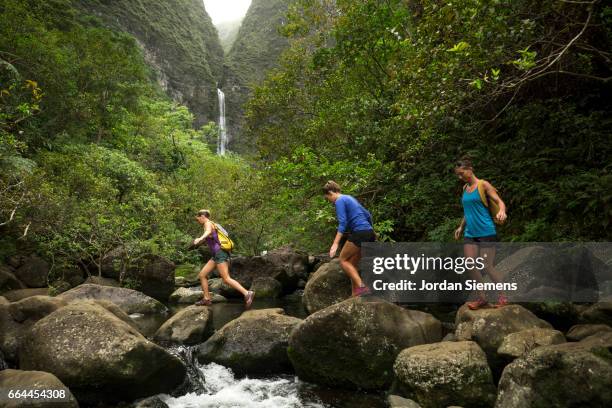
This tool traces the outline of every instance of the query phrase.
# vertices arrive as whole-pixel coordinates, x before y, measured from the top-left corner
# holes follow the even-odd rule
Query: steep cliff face
[[[223,88],[226,94],[228,127],[230,135],[230,149],[239,152],[245,152],[249,150],[248,141],[243,140],[240,135],[241,123],[243,112],[243,105],[247,101],[254,86],[261,82],[270,70],[277,65],[279,56],[288,46],[287,39],[280,35],[278,29],[285,23],[288,6],[294,0],[253,0],[240,28],[236,39],[226,59],[226,64],[224,72]]]
[[[216,119],[218,112],[216,87],[222,78],[224,55],[217,32],[205,10],[202,0],[75,0],[76,5],[80,6],[86,13],[98,16],[104,24],[129,33],[135,37],[143,49],[147,62],[153,69],[160,85],[177,102],[187,105],[196,117],[196,126]]]

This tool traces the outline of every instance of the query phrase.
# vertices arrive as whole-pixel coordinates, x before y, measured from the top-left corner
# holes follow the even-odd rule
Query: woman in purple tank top
[[[245,308],[250,308],[254,298],[254,291],[248,291],[237,281],[231,278],[229,274],[229,264],[230,254],[226,251],[222,249],[220,243],[215,225],[210,219],[210,212],[207,210],[200,210],[196,216],[197,222],[204,227],[204,234],[193,241],[193,245],[197,246],[205,241],[209,248],[213,256],[203,267],[198,276],[199,276],[203,292],[203,298],[196,303],[196,305],[207,306],[212,304],[211,297],[209,292],[207,275],[216,268],[224,283],[235,289],[243,295],[245,299]]]

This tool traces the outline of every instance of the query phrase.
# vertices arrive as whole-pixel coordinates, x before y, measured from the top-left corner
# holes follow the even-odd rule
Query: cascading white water
[[[184,395],[173,397],[166,394],[159,394],[158,397],[171,408],[189,408],[194,407],[211,408],[327,408],[326,405],[316,400],[309,399],[305,400],[300,394],[300,389],[303,384],[295,377],[291,378],[290,376],[258,379],[253,378],[236,378],[231,370],[223,366],[213,363],[204,365],[199,363],[194,355],[195,347],[188,347],[180,346],[167,349],[182,360],[187,365],[190,387]]]
[[[217,154],[221,156],[225,155],[227,146],[228,139],[226,127],[225,112],[225,97],[224,92],[217,88],[220,115],[219,116],[219,128],[220,130],[218,140],[217,150]]]

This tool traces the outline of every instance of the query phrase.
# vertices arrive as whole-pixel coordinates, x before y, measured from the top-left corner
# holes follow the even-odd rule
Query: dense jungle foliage
[[[356,195],[373,213],[377,231],[384,240],[450,240],[462,214],[459,200],[461,186],[453,172],[454,160],[467,155],[475,161],[477,175],[493,182],[509,207],[509,222],[499,230],[503,240],[612,240],[611,108],[612,8],[604,2],[468,0],[460,2],[389,0],[301,0],[292,5],[282,30],[291,45],[248,103],[245,136],[258,146],[257,158],[216,157],[209,147],[217,131],[213,124],[194,130],[192,112],[170,101],[158,85],[141,49],[131,35],[105,27],[67,0],[33,1],[4,0],[0,6],[0,258],[33,248],[53,261],[55,266],[80,265],[92,272],[107,252],[122,245],[134,259],[144,253],[158,253],[178,262],[194,261],[196,255],[183,249],[200,230],[192,218],[196,209],[207,208],[234,236],[240,253],[255,253],[286,244],[321,253],[329,247],[336,225],[332,206],[321,198],[321,185],[330,178],[338,181],[347,193]]]

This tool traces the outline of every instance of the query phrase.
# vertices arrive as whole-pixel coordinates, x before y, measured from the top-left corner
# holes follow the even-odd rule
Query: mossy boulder
[[[146,314],[157,313],[168,313],[168,308],[155,299],[135,290],[130,289],[90,284],[82,284],[57,296],[57,297],[68,301],[79,300],[106,300],[116,304],[127,314],[138,313]]]
[[[254,279],[250,289],[256,293],[257,298],[278,298],[282,293],[282,286],[280,282],[273,278],[267,277],[259,277]]]
[[[10,267],[0,264],[0,294],[11,290],[22,289],[26,287],[23,283],[16,278],[14,271]]]
[[[199,346],[197,353],[199,361],[203,363],[215,362],[230,368],[239,374],[268,374],[286,372],[291,372],[292,370],[287,354],[289,336],[293,328],[301,323],[301,319],[284,315],[282,309],[264,309],[244,312],[240,317],[229,322],[220,329],[204,343]]]
[[[10,303],[6,305],[0,305],[0,349],[9,361],[17,361],[19,345],[23,337],[35,322],[56,310],[64,306],[67,302],[63,300],[47,296],[38,295],[26,298],[19,301]]]
[[[40,370],[52,373],[71,389],[79,401],[88,404],[113,403],[123,400],[130,400],[159,393],[170,392],[184,381],[187,369],[179,359],[148,340],[133,327],[109,310],[96,302],[90,301],[82,301],[72,303],[57,310],[35,323],[20,345],[19,358],[20,368],[28,370]]]
[[[612,344],[612,338],[605,344],[590,344],[585,342],[569,343],[539,347],[505,367],[498,386],[498,395],[495,408],[533,407],[612,407],[612,355],[610,351]]]
[[[450,405],[463,405],[471,407],[490,407],[495,400],[496,390],[491,371],[487,363],[486,355],[476,342],[468,341],[459,341],[457,342],[446,342],[414,346],[403,350],[398,356],[394,365],[394,370],[396,378],[395,386],[403,395],[414,400],[424,408],[431,408],[444,407]]]
[[[295,370],[299,377],[307,381],[326,385],[375,390],[385,388],[391,384],[393,377],[393,364],[399,352],[407,347],[441,341],[442,327],[441,322],[428,313],[405,309],[393,304],[377,299],[352,298],[343,302],[330,306],[311,315],[296,327],[290,335],[288,353]]]
[[[78,408],[79,404],[68,388],[54,375],[50,373],[41,371],[27,371],[21,370],[7,369],[0,372],[0,401],[4,401],[2,406],[5,408],[16,408],[20,407],[41,408],[51,407],[58,408]],[[63,397],[55,399],[32,399],[28,398],[27,402],[23,399],[7,399],[7,395],[3,394],[9,390],[37,390],[44,391],[51,390],[59,392],[63,391]]]
[[[612,327],[604,324],[579,324],[571,327],[566,336],[569,341],[580,341],[588,337],[601,332],[612,332]]]
[[[499,308],[485,308],[471,311],[466,304],[458,310],[455,321],[456,326],[455,333],[457,340],[472,340],[479,344],[486,354],[490,365],[495,374],[499,374],[507,361],[498,355],[498,349],[507,335],[528,329],[539,328],[551,329],[553,327],[547,322],[542,320],[520,305],[509,305]]]
[[[503,340],[497,351],[499,356],[510,361],[529,352],[537,347],[549,345],[565,343],[566,341],[564,334],[557,330],[544,328],[532,328],[513,333],[508,334]]]
[[[338,260],[336,259],[330,262],[322,264],[309,278],[304,289],[303,302],[305,307],[309,313],[314,313],[327,307],[345,300],[351,296],[351,281],[341,268]]]
[[[154,339],[159,342],[165,343],[184,344],[189,345],[198,344],[205,341],[213,333],[212,318],[212,310],[207,307],[197,306],[193,305],[181,310],[165,322],[157,331],[154,336]]]
[[[47,280],[50,268],[48,262],[36,255],[31,255],[23,261],[22,265],[17,270],[15,274],[19,280],[29,287],[36,288],[46,287],[48,284]]]

